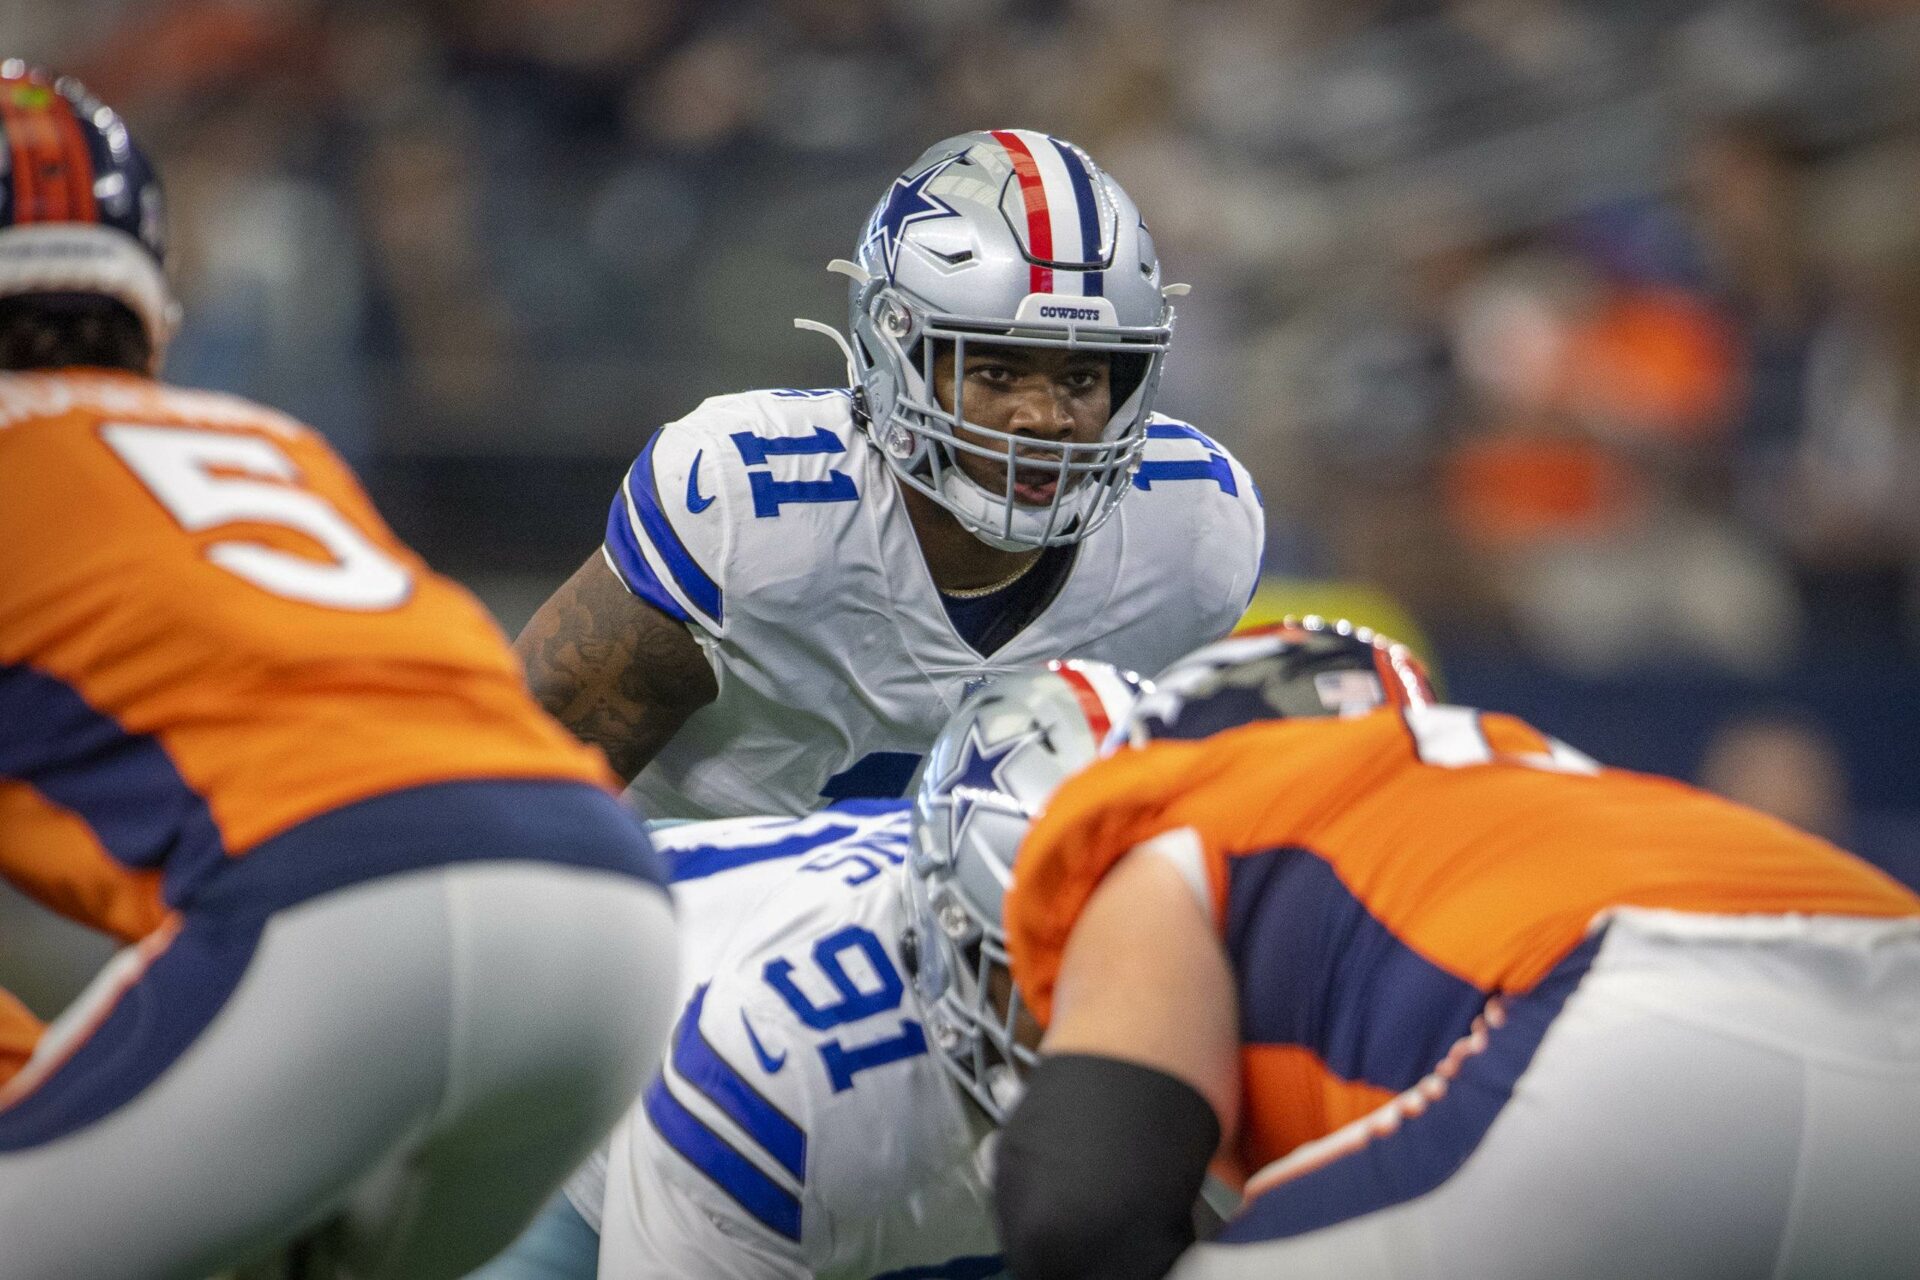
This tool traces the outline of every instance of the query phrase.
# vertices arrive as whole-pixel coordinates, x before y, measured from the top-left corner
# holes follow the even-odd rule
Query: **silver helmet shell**
[[[1046,670],[1005,677],[975,694],[955,713],[932,747],[914,802],[912,850],[906,880],[908,937],[902,940],[936,1058],[995,1123],[1002,1121],[1018,1097],[1021,1072],[1037,1064],[1037,1055],[1018,1041],[1022,1004],[1009,979],[1003,984],[1004,1008],[996,1007],[992,980],[1009,966],[1002,910],[1020,844],[1035,816],[1060,784],[1094,760],[1143,687],[1137,677],[1102,662],[1053,662]]]
[[[1126,494],[1140,454],[1173,324],[1151,238],[1132,200],[1083,150],[1057,138],[1025,129],[966,133],[935,144],[897,178],[872,212],[860,239],[850,298],[851,363],[865,400],[869,431],[900,479],[938,503],[983,541],[1008,550],[1072,543],[1094,532]],[[951,412],[941,407],[934,389],[933,363],[942,344],[952,344],[956,370],[964,367],[967,347],[988,344],[1052,347],[1112,354],[1115,407],[1098,440],[1086,443],[1046,441],[968,424],[958,377]],[[1006,482],[995,492],[975,483],[955,462],[960,452],[1004,463]],[[1027,504],[1015,499],[1014,460],[1024,476],[1057,475],[1050,502]]]

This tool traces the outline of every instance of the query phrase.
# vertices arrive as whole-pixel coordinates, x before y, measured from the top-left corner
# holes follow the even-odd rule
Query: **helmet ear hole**
[[[1146,377],[1150,366],[1150,357],[1142,354],[1115,353],[1110,358],[1111,403],[1116,406],[1124,405],[1138,389]]]

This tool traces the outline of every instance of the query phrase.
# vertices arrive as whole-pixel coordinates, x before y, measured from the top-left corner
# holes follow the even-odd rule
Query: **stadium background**
[[[1516,711],[1610,762],[1695,778],[1785,814],[1920,882],[1920,4],[1883,0],[1093,0],[0,0],[0,53],[74,72],[126,115],[167,181],[185,325],[168,364],[172,380],[253,395],[313,422],[357,465],[400,534],[480,593],[511,631],[596,544],[619,475],[652,429],[719,391],[837,383],[839,357],[789,318],[844,321],[844,293],[822,266],[849,251],[872,200],[927,143],[966,128],[1023,125],[1079,141],[1132,192],[1154,229],[1168,280],[1191,281],[1160,405],[1226,441],[1252,469],[1268,499],[1270,582],[1257,607],[1344,611],[1420,637],[1458,700]],[[0,980],[45,1013],[62,1004],[106,948],[0,892]]]

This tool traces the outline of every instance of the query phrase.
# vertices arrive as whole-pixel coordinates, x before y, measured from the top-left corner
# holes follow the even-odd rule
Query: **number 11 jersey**
[[[842,799],[900,797],[925,751],[963,697],[982,681],[1058,658],[1086,658],[1148,673],[1230,630],[1249,603],[1264,546],[1264,518],[1253,480],[1222,447],[1189,425],[1155,415],[1131,489],[1107,522],[1076,546],[1050,597],[1027,602],[1032,618],[983,654],[957,629],[929,575],[892,470],[859,423],[846,390],[775,390],[715,397],[653,434],[612,502],[603,549],[605,561],[635,595],[690,627],[716,672],[719,697],[692,715],[634,783],[649,817],[696,819],[809,812]]]

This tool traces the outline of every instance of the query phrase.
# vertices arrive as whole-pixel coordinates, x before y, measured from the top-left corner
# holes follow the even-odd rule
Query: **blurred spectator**
[[[1781,819],[1801,829],[1845,845],[1848,839],[1849,801],[1845,775],[1836,745],[1828,734],[1804,717],[1784,714],[1762,714],[1730,720],[1715,733],[1704,752],[1697,779],[1702,787]]]

